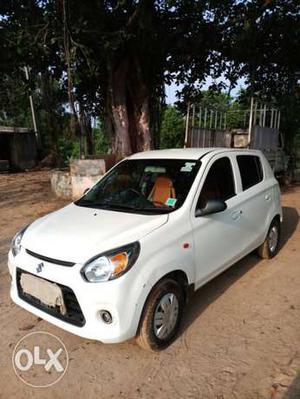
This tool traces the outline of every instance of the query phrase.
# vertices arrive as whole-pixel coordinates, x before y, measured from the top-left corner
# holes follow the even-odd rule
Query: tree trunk
[[[152,143],[150,131],[150,123],[149,102],[149,98],[146,94],[143,99],[139,99],[138,97],[132,98],[133,105],[134,109],[134,120],[136,132],[135,143],[135,150],[138,152],[150,150],[152,147]]]
[[[93,155],[94,153],[94,145],[93,132],[91,118],[80,106],[80,117],[81,131],[84,132],[84,136],[86,139],[86,155]]]
[[[109,108],[109,112],[111,119],[113,132],[112,133],[113,137],[111,138],[112,150],[118,160],[132,153],[131,141],[129,135],[129,125],[126,98],[126,78],[128,67],[127,63],[124,62],[119,64],[115,70],[111,67],[110,67],[108,79],[108,99],[107,103]]]
[[[149,124],[149,100],[148,89],[145,83],[139,79],[135,69],[128,59],[115,63],[116,67],[110,67],[109,74],[107,96],[107,109],[111,122],[112,131],[111,144],[112,151],[117,160],[121,159],[135,152],[150,150],[152,146],[151,134]]]
[[[93,131],[90,118],[89,117],[88,122],[85,126],[86,133],[87,149],[87,154],[90,155],[94,155],[94,142]]]

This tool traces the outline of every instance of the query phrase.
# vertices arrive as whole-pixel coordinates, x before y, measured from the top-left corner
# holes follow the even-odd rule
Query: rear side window
[[[244,191],[253,186],[257,184],[263,180],[263,172],[261,162],[259,157],[250,155],[237,155],[237,162],[239,167],[242,183],[242,187]]]
[[[235,187],[233,173],[231,163],[229,157],[224,157],[215,161],[212,165],[206,177],[198,202],[197,207],[202,208],[206,205],[207,201],[213,199],[220,199],[225,201],[234,196],[235,196]]]

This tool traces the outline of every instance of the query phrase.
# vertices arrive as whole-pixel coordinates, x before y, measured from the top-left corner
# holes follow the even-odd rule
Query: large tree
[[[112,151],[120,158],[133,152],[149,149],[156,145],[155,133],[160,105],[164,96],[164,85],[173,81],[184,85],[183,93],[185,101],[194,96],[208,75],[214,79],[223,76],[232,88],[240,76],[246,76],[252,92],[260,90],[268,94],[291,90],[295,85],[296,73],[300,70],[299,55],[299,6],[295,0],[250,0],[246,1],[232,0],[102,0],[56,0],[8,0],[0,5],[0,15],[4,15],[5,49],[7,62],[16,66],[28,64],[39,74],[51,73],[57,75],[69,96],[69,109],[75,121],[74,129],[82,132],[86,121],[93,115],[100,115],[104,117]],[[220,83],[215,88],[223,87]]]
[[[65,12],[64,30],[68,32],[67,53],[73,56],[73,72],[76,77],[76,97],[82,107],[90,109],[96,104],[102,109],[105,115],[107,129],[110,133],[112,150],[118,158],[136,151],[151,149],[155,144],[154,128],[157,124],[158,109],[164,95],[164,85],[174,80],[182,84],[192,85],[197,81],[202,81],[213,72],[219,76],[228,65],[218,66],[221,54],[216,52],[223,33],[223,24],[228,16],[228,10],[236,5],[234,0],[226,0],[222,2],[202,1],[156,1],[152,0],[128,1],[91,1],[87,4],[77,0],[63,0]],[[73,80],[70,72],[68,81]]]

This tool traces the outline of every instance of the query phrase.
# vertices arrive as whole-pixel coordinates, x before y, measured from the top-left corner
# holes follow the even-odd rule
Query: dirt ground
[[[140,349],[133,341],[115,345],[106,345],[74,336],[39,319],[12,303],[9,297],[10,282],[6,267],[7,254],[11,238],[17,230],[45,213],[63,206],[65,202],[55,199],[50,190],[49,171],[0,176],[0,327],[1,331],[0,364],[0,398],[69,398],[73,397],[106,398],[166,398],[179,399],[183,398],[250,399],[268,398],[273,399],[300,399],[300,226],[297,221],[300,208],[300,186],[288,188],[282,196],[284,217],[282,249],[272,261],[263,261],[251,254],[197,292],[187,309],[180,336],[169,348],[160,353],[149,353]],[[11,363],[12,351],[18,340],[29,332],[41,330],[52,333],[62,339],[68,350],[70,361],[66,375],[55,385],[49,388],[29,388],[15,376]]]

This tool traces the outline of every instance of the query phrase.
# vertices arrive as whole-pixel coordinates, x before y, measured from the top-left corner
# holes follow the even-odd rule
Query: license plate
[[[49,307],[55,308],[59,307],[60,313],[64,315],[66,313],[66,309],[61,288],[55,283],[50,282],[24,272],[21,276],[20,284],[22,288],[24,293],[28,294],[39,300],[40,302]]]

